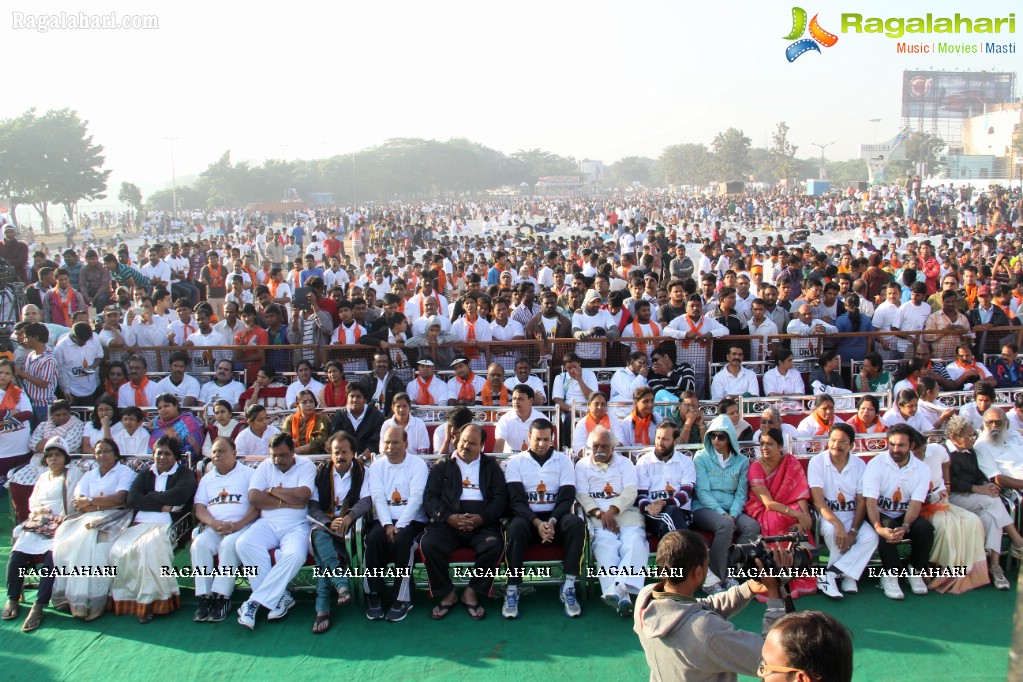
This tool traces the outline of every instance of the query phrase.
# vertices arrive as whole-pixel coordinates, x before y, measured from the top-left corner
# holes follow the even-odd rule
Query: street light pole
[[[883,119],[877,118],[873,118],[868,120],[874,124],[874,142],[877,143],[877,124]]]
[[[812,145],[820,148],[821,152],[821,159],[819,173],[819,178],[824,180],[825,172],[825,167],[824,150],[835,143],[834,141],[825,144],[817,143],[811,143]]]
[[[175,165],[174,148],[174,143],[179,137],[165,137],[171,144],[172,179],[173,205],[173,216],[176,220],[177,214],[177,210],[176,177]]]

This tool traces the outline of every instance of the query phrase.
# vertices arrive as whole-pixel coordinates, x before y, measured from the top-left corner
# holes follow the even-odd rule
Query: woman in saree
[[[314,393],[309,389],[298,391],[297,397],[297,408],[296,412],[286,417],[282,425],[282,432],[290,433],[294,442],[296,454],[325,454],[330,425],[329,418],[325,415],[316,413],[316,398]]]
[[[177,396],[169,393],[165,393],[158,396],[155,401],[159,416],[150,432],[150,446],[154,453],[157,440],[165,436],[173,436],[180,444],[181,452],[187,459],[187,466],[191,468],[202,456],[202,445],[204,438],[204,428],[197,418],[190,412],[181,412]]]
[[[52,551],[54,542],[53,534],[63,518],[71,511],[71,493],[83,474],[78,467],[69,467],[71,459],[68,446],[60,437],[54,437],[45,444],[43,454],[46,470],[38,477],[29,500],[29,519],[15,528],[13,533],[15,540],[7,567],[7,602],[0,618],[10,620],[17,619],[24,581],[21,571],[34,563],[37,556],[41,555],[44,568],[52,569],[54,564]],[[43,610],[51,598],[55,577],[49,574],[40,579],[36,598],[22,627],[22,632],[32,632],[40,626],[43,616]]]
[[[813,518],[810,514],[811,495],[806,476],[796,457],[784,451],[784,437],[779,429],[769,429],[760,436],[761,457],[750,465],[748,476],[750,490],[744,512],[759,523],[764,536],[784,535],[795,529],[810,537]],[[816,593],[816,579],[808,576],[792,579],[788,585],[792,598]]]
[[[330,360],[325,366],[327,381],[325,385],[321,388],[317,397],[319,408],[341,408],[347,406],[347,390],[348,382],[345,377],[343,367],[338,361]]]
[[[118,615],[135,614],[140,624],[150,623],[156,614],[165,615],[181,607],[176,577],[161,575],[161,567],[172,566],[174,562],[174,549],[169,531],[172,524],[188,514],[197,486],[195,475],[184,463],[184,455],[180,442],[174,435],[163,435],[154,444],[154,463],[139,473],[128,492],[127,506],[136,512],[134,522],[115,540],[110,553],[110,565],[117,569],[111,586],[109,607]]]
[[[71,504],[77,513],[63,521],[54,535],[53,558],[55,568],[69,569],[76,566],[110,566],[110,547],[131,521],[132,513],[125,508],[128,492],[136,476],[135,472],[123,463],[117,444],[112,439],[103,438],[96,443],[94,449],[96,466],[82,477],[75,489]],[[57,577],[51,599],[55,609],[89,621],[99,617],[106,609],[112,576],[82,576]]]

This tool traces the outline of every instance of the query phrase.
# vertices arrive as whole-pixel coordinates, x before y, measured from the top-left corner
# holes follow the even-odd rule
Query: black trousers
[[[573,514],[566,514],[556,523],[554,542],[564,547],[563,570],[566,575],[578,575],[581,569],[581,564],[585,533],[585,525],[582,519]],[[520,516],[515,516],[506,529],[507,561],[509,571],[514,571],[522,568],[525,552],[529,545],[540,543],[539,533],[531,522]],[[522,583],[522,577],[509,575],[508,585],[517,585]],[[549,520],[550,514],[537,514],[542,521]]]
[[[35,556],[18,551],[13,551],[10,555],[7,567],[7,591],[8,599],[15,601],[20,601],[22,594],[24,579],[20,574],[20,569],[25,569],[36,564]],[[38,591],[36,599],[36,604],[46,605],[50,601],[55,580],[54,576],[50,575],[40,578]],[[46,552],[43,556],[42,563],[43,567],[51,572],[54,567],[52,552]]]
[[[442,598],[448,595],[454,588],[449,571],[449,557],[455,550],[466,547],[472,548],[476,555],[474,566],[476,571],[467,584],[478,594],[491,596],[494,572],[504,556],[504,539],[499,527],[483,526],[470,532],[461,532],[446,524],[434,523],[427,528],[420,541],[420,548],[427,571],[431,593],[435,596]]]
[[[364,568],[368,571],[385,569],[392,562],[397,571],[408,571],[402,577],[396,578],[397,598],[402,601],[411,601],[411,570],[414,564],[418,540],[425,527],[425,523],[413,521],[407,526],[397,530],[393,544],[388,542],[384,527],[377,521],[373,521],[365,536],[365,555]],[[386,587],[386,577],[366,575],[365,582],[366,592],[378,594]]]
[[[930,554],[934,541],[934,528],[932,524],[922,517],[918,516],[916,520],[912,523],[904,537],[911,541],[911,551],[909,561],[915,569],[920,570],[928,568]],[[903,564],[899,551],[899,545],[889,543],[882,538],[877,548],[884,570],[903,569]],[[881,514],[881,525],[886,528],[895,528],[903,525],[905,514],[898,517],[889,517]]]
[[[674,505],[666,505],[658,515],[654,517],[644,515],[647,534],[662,539],[667,533],[678,530],[687,530],[692,522],[692,513]]]

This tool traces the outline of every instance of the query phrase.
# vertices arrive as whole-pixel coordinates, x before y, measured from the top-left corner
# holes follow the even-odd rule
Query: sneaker
[[[220,595],[215,595],[211,605],[207,622],[221,622],[226,619],[230,609],[230,598]]]
[[[368,605],[366,613],[366,617],[370,620],[383,620],[385,616],[385,613],[382,607],[379,594],[370,593],[367,598],[368,600]]]
[[[256,616],[259,606],[258,602],[251,600],[246,600],[241,606],[238,611],[238,623],[250,629],[254,629]]]
[[[847,576],[843,576],[840,584],[841,590],[844,593],[854,594],[858,592],[858,585],[857,581]]]
[[[581,608],[577,600],[574,587],[563,587],[560,592],[560,600],[564,605],[564,609],[566,616],[572,618],[581,616]]]
[[[898,578],[891,576],[882,576],[880,579],[880,585],[883,590],[886,597],[895,600],[900,600],[904,599],[904,595],[898,583]]]
[[[607,605],[613,609],[617,609],[619,605],[620,601],[620,597],[616,592],[611,594],[606,594],[602,595],[601,600]]]
[[[507,619],[517,619],[519,614],[518,609],[519,595],[517,590],[515,591],[507,591],[505,595],[502,610],[502,616]]]
[[[399,622],[405,619],[409,611],[413,608],[413,604],[409,601],[394,601],[386,614],[386,620],[390,622]]]
[[[210,610],[213,603],[213,599],[212,595],[207,594],[199,596],[199,605],[193,616],[193,622],[199,623],[209,621]]]
[[[989,572],[993,586],[999,590],[1009,590],[1011,586],[1004,573],[1000,565],[997,564],[989,566]]]
[[[275,607],[268,615],[268,620],[275,620],[283,618],[296,603],[293,597],[286,590]]]
[[[835,573],[831,571],[826,571],[823,576],[817,578],[817,590],[830,598],[838,600],[842,599],[843,595],[838,587]]]
[[[619,616],[626,618],[632,615],[633,607],[630,596],[627,594],[619,600],[616,610]]]
[[[713,586],[722,582],[718,576],[708,569],[703,586],[704,591],[707,592],[707,588],[712,588]]]
[[[907,580],[913,593],[917,595],[925,595],[929,592],[927,586],[922,577],[913,573],[911,569]]]

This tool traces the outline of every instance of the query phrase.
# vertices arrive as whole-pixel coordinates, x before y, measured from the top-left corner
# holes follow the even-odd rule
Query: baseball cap
[[[424,358],[425,359],[422,359],[418,360],[417,365],[425,365],[433,367],[435,364],[432,360]]]
[[[987,296],[991,295],[991,288],[987,285],[980,285],[977,290],[977,296]]]
[[[450,366],[453,368],[459,364],[462,363],[469,364],[468,360],[467,359],[462,357],[457,357],[459,358],[456,358],[452,361]]]
[[[70,460],[70,450],[64,438],[58,436],[54,436],[47,440],[44,446],[44,451],[51,449],[57,449],[62,451],[65,455],[66,462]]]
[[[593,300],[600,300],[600,294],[594,290],[588,290],[584,298],[584,304],[588,303]]]

